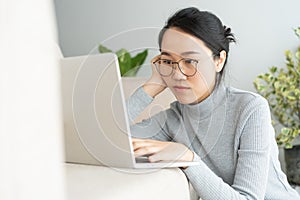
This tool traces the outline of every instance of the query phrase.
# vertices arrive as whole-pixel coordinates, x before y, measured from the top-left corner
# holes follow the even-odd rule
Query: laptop
[[[115,54],[111,53],[63,58],[61,58],[61,77],[63,104],[64,132],[65,146],[65,157],[67,163],[76,163],[94,165],[100,165],[123,168],[166,168],[186,166],[197,165],[197,162],[185,162],[169,161],[150,163],[146,157],[136,159],[134,155],[131,137],[130,128],[122,83],[119,68],[118,60]]]

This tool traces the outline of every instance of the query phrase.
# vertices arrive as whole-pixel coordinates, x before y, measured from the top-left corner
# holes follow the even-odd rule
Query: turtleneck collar
[[[196,104],[183,104],[179,103],[182,110],[184,112],[194,119],[204,119],[210,116],[218,106],[222,105],[225,101],[226,92],[226,88],[224,84],[220,83],[221,84],[217,85],[209,96],[200,102]]]

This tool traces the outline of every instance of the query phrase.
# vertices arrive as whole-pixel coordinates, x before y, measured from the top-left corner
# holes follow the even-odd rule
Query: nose
[[[187,78],[188,77],[184,75],[180,70],[178,64],[177,66],[174,70],[173,75],[172,73],[172,78],[175,80],[186,80]]]

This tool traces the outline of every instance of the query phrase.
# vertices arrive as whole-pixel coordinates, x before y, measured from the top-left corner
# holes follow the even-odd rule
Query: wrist
[[[192,162],[194,158],[194,154],[193,151],[189,150],[186,152],[185,161],[191,162],[191,160]]]
[[[154,98],[156,96],[163,91],[166,87],[165,85],[151,81],[152,80],[150,80],[146,82],[143,86],[144,91],[150,96]]]
[[[188,162],[192,162],[194,159],[194,152],[190,150],[189,149],[186,153],[184,160]],[[188,166],[184,166],[186,167],[180,167],[180,169],[184,170],[188,168]]]

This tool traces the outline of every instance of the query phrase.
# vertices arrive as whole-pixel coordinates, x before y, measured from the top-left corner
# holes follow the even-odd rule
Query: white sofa
[[[127,200],[136,200],[140,199],[147,200],[161,199],[184,200],[196,199],[193,190],[190,186],[186,177],[182,171],[178,168],[153,170],[121,169],[117,169],[101,166],[86,165],[66,163],[65,165],[66,177],[67,199],[72,200],[101,200],[99,199],[112,200],[118,199]],[[138,117],[137,121],[154,114],[169,106],[170,101],[174,100],[174,98],[168,90],[157,97],[151,105]],[[122,78],[126,98],[131,95],[133,91],[143,83],[147,79],[143,78]],[[66,153],[72,151],[76,151],[79,149],[68,149],[66,144]],[[72,131],[72,129],[65,127],[65,131]]]
[[[73,164],[65,164],[66,174],[67,199],[74,200],[115,200],[119,199],[126,200],[153,200],[157,199],[188,200],[190,199],[189,187],[187,179],[181,170],[177,168],[171,169],[162,169],[151,172],[144,170],[124,169],[116,169],[100,166]]]

